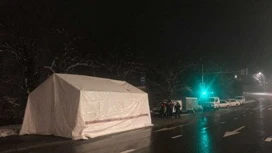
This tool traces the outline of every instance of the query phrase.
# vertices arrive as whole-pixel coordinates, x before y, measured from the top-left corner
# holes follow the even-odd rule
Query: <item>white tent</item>
[[[126,82],[108,79],[87,76],[79,75],[57,74],[53,74],[35,90],[31,92],[28,98],[24,119],[20,135],[29,134],[52,135],[76,139],[86,139],[109,134],[151,126],[151,120],[147,93],[144,92]]]

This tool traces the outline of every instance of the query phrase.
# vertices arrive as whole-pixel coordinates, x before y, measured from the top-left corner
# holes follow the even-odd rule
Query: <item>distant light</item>
[[[211,92],[211,94],[214,94],[214,92]]]
[[[258,75],[262,75],[262,72],[259,72]]]
[[[237,79],[238,77],[236,74],[234,78]]]
[[[204,95],[206,95],[208,93],[204,91],[204,92],[201,93]]]

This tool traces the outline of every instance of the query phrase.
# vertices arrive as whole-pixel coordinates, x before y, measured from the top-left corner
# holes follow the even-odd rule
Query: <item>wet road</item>
[[[45,153],[49,152],[54,153],[124,153],[132,152],[143,153],[228,153],[272,153],[272,100],[264,100],[266,99],[258,101],[260,102],[249,103],[239,107],[227,109],[223,109],[215,112],[206,112],[193,115],[190,121],[185,123],[168,126],[141,129],[85,141],[72,141],[67,139],[47,137],[43,137],[44,142],[32,144],[30,140],[29,145],[25,146],[17,146],[15,141],[20,142],[17,137],[11,138],[6,138],[6,142],[0,139],[0,143],[7,147],[0,149],[0,153],[17,152],[24,153],[28,152],[35,153]],[[11,148],[7,146],[7,141],[14,142],[14,146]],[[36,140],[40,141],[40,137]]]

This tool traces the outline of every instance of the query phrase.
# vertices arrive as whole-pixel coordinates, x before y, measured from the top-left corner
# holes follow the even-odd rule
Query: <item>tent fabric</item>
[[[148,97],[147,93],[144,92],[126,82],[108,79],[80,75],[58,74],[53,74],[35,90],[29,94],[23,124],[19,135],[29,134],[52,135],[76,139],[87,139],[109,134],[151,126],[152,126],[149,108]]]

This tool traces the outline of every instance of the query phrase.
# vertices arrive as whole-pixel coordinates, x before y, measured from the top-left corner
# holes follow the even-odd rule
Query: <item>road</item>
[[[79,153],[126,153],[130,152],[143,153],[224,153],[272,153],[272,100],[262,99],[259,102],[249,103],[242,106],[233,108],[195,114],[191,115],[191,119],[187,122],[173,124],[168,126],[155,127],[136,130],[108,136],[96,138],[91,140],[74,141],[67,139],[54,137],[50,137],[30,136],[22,137],[18,139],[18,137],[2,138],[0,140],[0,153],[7,153],[11,152],[22,153]],[[19,145],[23,141],[28,145]]]

